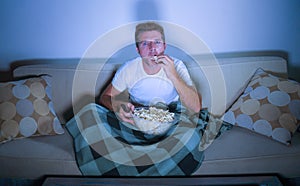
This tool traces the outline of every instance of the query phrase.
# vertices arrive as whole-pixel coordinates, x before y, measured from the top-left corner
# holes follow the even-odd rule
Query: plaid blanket
[[[118,120],[114,113],[99,105],[92,103],[87,105],[66,124],[67,129],[74,139],[74,143],[77,163],[83,175],[90,176],[98,175],[109,176],[167,176],[190,175],[199,168],[204,158],[203,150],[212,142],[215,137],[224,131],[229,129],[232,125],[226,125],[220,120],[211,116],[207,111],[202,110],[200,115],[195,116],[188,115],[185,108],[177,103],[169,106],[170,111],[180,114],[180,122],[171,127],[169,131],[164,135],[158,136],[146,134],[137,130],[129,124],[123,123]]]

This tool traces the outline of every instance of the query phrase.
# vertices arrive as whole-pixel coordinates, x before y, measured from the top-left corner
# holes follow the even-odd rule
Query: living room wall
[[[4,81],[10,78],[12,64],[17,60],[37,58],[58,58],[81,57],[89,46],[102,35],[114,29],[131,22],[150,19],[155,20],[167,21],[181,26],[191,31],[204,41],[211,50],[216,53],[270,51],[279,51],[288,54],[288,68],[290,77],[300,81],[300,1],[296,0],[243,0],[228,0],[224,1],[210,0],[128,0],[112,0],[108,1],[94,0],[45,0],[41,1],[35,0],[0,0],[0,23],[1,27],[0,36],[0,80]]]

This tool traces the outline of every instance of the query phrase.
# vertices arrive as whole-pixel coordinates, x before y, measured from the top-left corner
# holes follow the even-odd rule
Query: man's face
[[[165,50],[166,46],[163,40],[162,41],[162,36],[160,32],[156,31],[148,31],[141,33],[139,36],[139,40],[137,50],[141,57],[144,58],[151,58],[154,56],[163,55]]]

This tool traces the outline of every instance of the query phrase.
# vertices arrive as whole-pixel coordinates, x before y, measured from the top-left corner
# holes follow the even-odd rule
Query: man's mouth
[[[151,57],[151,60],[156,62],[157,63],[158,63],[158,59],[157,55],[155,55]]]

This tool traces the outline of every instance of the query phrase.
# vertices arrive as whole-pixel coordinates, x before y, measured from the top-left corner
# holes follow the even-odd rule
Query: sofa
[[[89,103],[97,101],[99,95],[116,70],[124,61],[116,59],[83,59],[72,58],[68,59],[36,59],[19,61],[17,67],[13,70],[13,75],[16,80],[37,76],[46,75],[50,77],[51,99],[53,104],[54,114],[63,130],[55,134],[31,136],[10,140],[0,144],[0,178],[27,179],[42,179],[48,176],[80,176],[81,173],[77,165],[73,144],[73,139],[66,129],[65,124],[83,107]],[[194,172],[193,176],[241,175],[256,175],[275,174],[284,178],[300,178],[300,132],[295,130],[289,144],[282,143],[244,127],[235,126],[230,130],[225,132],[206,147],[204,151],[205,158],[198,170]],[[235,102],[240,98],[257,69],[261,69],[279,77],[288,78],[287,60],[281,56],[271,55],[255,55],[218,55],[214,57],[202,55],[195,55],[184,60],[199,92],[203,95],[203,108],[206,108],[214,114],[222,117],[224,113],[230,110]],[[295,122],[299,125],[299,119]],[[221,102],[223,104],[215,104]]]

